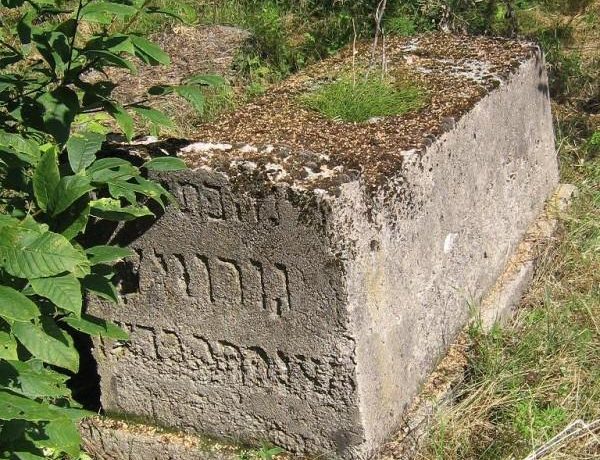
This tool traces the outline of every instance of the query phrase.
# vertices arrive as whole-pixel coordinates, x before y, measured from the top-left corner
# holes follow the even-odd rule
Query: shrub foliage
[[[134,134],[134,114],[156,125],[169,125],[169,117],[147,105],[151,96],[176,92],[198,109],[203,107],[202,86],[220,83],[215,76],[194,76],[180,85],[149,88],[148,98],[123,107],[111,95],[116,83],[100,77],[106,67],[118,67],[135,71],[135,64],[168,65],[169,57],[146,37],[128,31],[137,19],[143,16],[169,12],[148,6],[146,1],[81,0],[67,3],[51,0],[0,0],[0,458],[20,459],[81,457],[77,421],[88,414],[74,400],[66,381],[79,369],[79,358],[71,332],[122,340],[128,339],[126,333],[109,321],[85,313],[84,298],[87,294],[117,303],[119,297],[113,280],[115,263],[129,256],[129,250],[96,239],[101,222],[122,222],[152,215],[147,200],[163,206],[172,198],[161,185],[144,177],[149,170],[177,170],[185,167],[182,161],[175,157],[153,158],[140,166],[101,151],[107,132],[91,118],[102,112],[111,116],[129,140]]]

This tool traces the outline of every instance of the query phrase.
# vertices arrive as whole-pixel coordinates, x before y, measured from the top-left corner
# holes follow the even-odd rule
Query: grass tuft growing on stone
[[[425,92],[415,85],[407,84],[396,85],[389,81],[379,77],[361,78],[354,79],[345,77],[334,82],[326,84],[312,92],[301,97],[301,102],[307,107],[320,113],[330,119],[348,122],[365,122],[372,118],[399,115],[419,108],[423,105],[425,98]]]

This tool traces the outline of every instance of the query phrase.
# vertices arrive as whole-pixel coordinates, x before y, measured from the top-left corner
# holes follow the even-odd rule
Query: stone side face
[[[198,171],[169,176],[166,183],[181,204],[179,209],[172,208],[132,245],[138,255],[136,266],[139,293],[125,294],[124,305],[115,306],[102,303],[91,304],[92,313],[113,318],[130,331],[131,340],[128,344],[97,342],[96,354],[101,381],[102,403],[105,410],[138,415],[161,424],[193,433],[201,433],[259,442],[265,440],[302,451],[322,451],[343,454],[349,445],[362,442],[362,429],[359,424],[354,371],[354,341],[348,336],[344,286],[339,264],[329,249],[323,230],[306,224],[305,220],[323,220],[325,211],[315,208],[300,214],[283,189],[263,198],[252,199],[233,193],[221,175]]]
[[[510,80],[482,100],[450,130],[420,155],[408,153],[400,176],[390,179],[389,192],[383,193],[373,202],[366,202],[357,184],[347,184],[341,198],[348,204],[337,212],[337,227],[355,244],[346,264],[349,309],[353,322],[353,335],[357,341],[357,375],[361,413],[366,433],[365,451],[372,451],[399,426],[402,414],[439,358],[444,353],[488,289],[492,286],[531,223],[543,209],[544,203],[558,183],[558,172],[546,79],[542,61],[538,56],[523,64]],[[351,218],[368,213],[373,220]]]

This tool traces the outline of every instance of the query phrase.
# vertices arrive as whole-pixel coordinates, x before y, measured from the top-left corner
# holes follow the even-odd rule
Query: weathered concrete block
[[[298,104],[297,95],[348,70],[352,50],[313,67],[240,110],[198,130],[203,142],[189,145],[179,153],[190,161],[191,170],[162,178],[181,204],[171,208],[131,245],[140,257],[133,263],[138,291],[124,295],[123,305],[91,304],[91,312],[119,320],[131,333],[130,344],[98,342],[96,352],[105,410],[136,414],[177,429],[251,441],[268,440],[296,452],[324,454],[326,458],[365,458],[394,430],[411,399],[469,316],[469,304],[483,296],[501,273],[511,253],[557,183],[558,176],[545,72],[541,53],[531,44],[489,39],[431,35],[409,40],[389,40],[386,51],[390,75],[415,78],[428,91],[429,105],[416,112],[355,125],[327,120]],[[368,43],[358,50],[369,55]]]

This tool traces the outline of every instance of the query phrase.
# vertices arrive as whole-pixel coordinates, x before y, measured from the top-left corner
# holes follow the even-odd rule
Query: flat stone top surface
[[[185,147],[180,153],[192,168],[208,168],[226,173],[231,179],[263,176],[267,181],[287,183],[299,189],[323,189],[328,191],[360,175],[367,184],[376,186],[399,169],[405,156],[422,151],[489,92],[500,85],[538,48],[533,43],[494,38],[461,36],[437,33],[408,38],[388,38],[384,44],[388,75],[394,80],[405,79],[415,83],[425,90],[425,102],[420,109],[400,115],[374,119],[361,123],[333,121],[306,107],[299,100],[299,96],[352,71],[353,47],[348,47],[335,56],[325,60],[288,79],[259,98],[212,123],[199,126],[195,137],[202,141]],[[372,46],[369,42],[357,44],[354,68],[368,69]],[[372,74],[381,73],[382,52],[380,45],[373,69]]]

